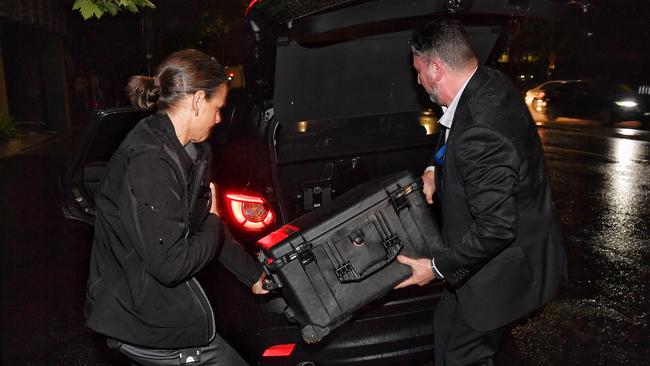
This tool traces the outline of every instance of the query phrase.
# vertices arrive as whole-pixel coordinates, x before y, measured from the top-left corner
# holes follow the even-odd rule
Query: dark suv
[[[254,255],[256,241],[267,233],[307,212],[326,206],[339,195],[366,180],[400,170],[410,170],[419,175],[427,164],[436,140],[435,109],[418,85],[412,68],[408,41],[413,30],[434,18],[452,13],[465,23],[473,39],[482,62],[487,61],[507,19],[513,16],[555,17],[561,3],[549,0],[449,1],[429,0],[326,1],[265,1],[251,3],[245,18],[247,34],[245,73],[246,88],[232,88],[213,140],[215,155],[214,176],[218,186],[222,216],[234,234]],[[286,313],[286,304],[280,295],[253,296],[226,271],[216,264],[202,272],[201,279],[215,311],[219,332],[252,364],[274,365],[360,365],[411,364],[433,358],[432,313],[443,284],[437,282],[425,287],[398,290],[360,310],[353,319],[316,344],[303,343],[299,327]],[[128,107],[95,112],[89,120],[76,155],[71,160],[64,182],[66,216],[93,223],[95,190],[104,173],[105,164],[123,137],[144,114]],[[317,4],[331,4],[323,10]]]

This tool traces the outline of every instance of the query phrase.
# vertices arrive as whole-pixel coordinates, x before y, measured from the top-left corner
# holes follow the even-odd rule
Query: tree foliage
[[[73,6],[73,10],[78,10],[84,19],[89,19],[93,17],[99,18],[107,13],[114,16],[121,11],[127,10],[134,13],[138,12],[141,8],[155,8],[155,6],[150,0],[75,0]]]

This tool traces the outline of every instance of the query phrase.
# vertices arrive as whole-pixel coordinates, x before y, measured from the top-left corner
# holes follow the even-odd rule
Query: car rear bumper
[[[408,364],[433,359],[433,311],[442,291],[443,283],[436,283],[424,289],[405,289],[411,292],[406,296],[398,290],[394,296],[364,308],[349,322],[336,329],[321,342],[313,344],[307,344],[302,340],[299,326],[288,324],[256,330],[263,348],[257,352],[260,356],[254,364],[263,365],[371,365],[375,366],[382,365]],[[295,349],[289,357],[261,357],[265,348],[281,344],[296,344]],[[419,292],[421,296],[412,296]]]

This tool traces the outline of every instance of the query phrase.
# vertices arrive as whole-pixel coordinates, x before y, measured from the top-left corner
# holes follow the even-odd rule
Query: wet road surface
[[[513,328],[508,355],[500,357],[510,365],[650,365],[649,299],[648,284],[650,280],[650,132],[621,126],[605,128],[582,124],[559,124],[540,128],[550,172],[556,206],[561,218],[567,243],[570,281],[563,287],[560,296],[539,312]],[[0,292],[0,365],[128,365],[125,359],[106,348],[103,339],[83,326],[83,295],[92,230],[87,224],[63,219],[58,193],[58,180],[72,145],[71,140],[62,140],[41,150],[0,160]]]
[[[644,132],[625,128],[568,131],[542,128],[540,132],[545,146],[545,154],[550,171],[555,203],[563,225],[569,259],[569,281],[558,298],[547,306],[541,313],[526,324],[514,329],[513,333],[519,347],[532,365],[650,365],[650,334],[648,326],[650,308],[648,283],[650,278],[650,145]],[[625,133],[631,134],[634,139],[623,137]]]

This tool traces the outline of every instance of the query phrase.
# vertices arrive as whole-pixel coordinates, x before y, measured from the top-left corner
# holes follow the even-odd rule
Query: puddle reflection
[[[642,153],[645,142],[623,139],[613,139],[610,156],[614,156],[614,162],[605,168],[603,195],[603,205],[606,209],[602,211],[603,216],[601,219],[604,225],[599,225],[603,231],[597,234],[603,248],[611,249],[607,254],[610,260],[617,262],[623,260],[621,254],[633,254],[638,250],[639,240],[634,233],[634,228],[642,218],[644,210],[644,197],[648,192],[644,191],[644,184],[646,180],[647,168],[642,164],[643,158]]]

